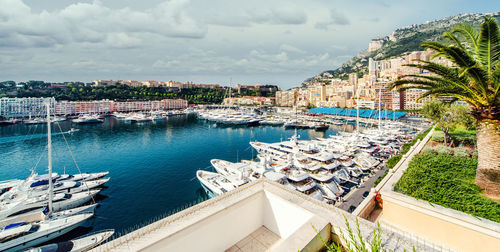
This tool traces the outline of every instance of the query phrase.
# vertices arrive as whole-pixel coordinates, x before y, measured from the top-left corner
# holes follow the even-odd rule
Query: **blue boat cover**
[[[333,115],[344,116],[357,117],[357,109],[339,108],[325,108],[319,107],[321,108],[314,108],[309,110],[308,113],[324,114]],[[406,112],[400,112],[388,110],[383,110],[380,114],[381,119],[398,119],[406,115]],[[379,117],[379,110],[373,110],[359,109],[359,118],[371,118],[375,119]]]
[[[20,223],[15,223],[7,225],[5,228],[5,230],[19,226],[23,225],[25,222],[18,222]]]
[[[34,182],[29,186],[32,187],[32,188],[37,186],[46,185],[47,185],[49,181],[48,180],[47,178],[46,180],[42,180]],[[55,179],[51,180],[53,181],[53,183],[57,180]]]

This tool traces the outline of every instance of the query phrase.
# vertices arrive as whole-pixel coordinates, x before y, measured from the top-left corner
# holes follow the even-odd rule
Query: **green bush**
[[[464,145],[475,146],[477,142],[476,137],[476,131],[470,131],[459,129],[458,129],[451,133],[450,132],[450,137],[453,141],[455,145]]]
[[[470,156],[469,153],[468,149],[465,147],[458,147],[453,149],[454,155],[458,157],[468,157]]]
[[[436,153],[436,152],[433,147],[429,146],[427,146],[423,148],[422,151],[423,154],[431,154]]]
[[[386,161],[386,165],[388,169],[391,169],[401,160],[402,156],[402,155],[398,155],[394,156],[390,158]]]
[[[423,140],[428,133],[431,129],[431,127],[415,137],[411,142],[403,144],[401,148],[401,154],[405,154],[409,151],[410,147],[414,145],[418,140]]]
[[[444,145],[438,145],[434,147],[435,151],[439,154],[446,155],[452,155],[453,153],[453,152],[452,148],[448,147]]]
[[[441,131],[434,131],[434,133],[432,135],[431,140],[437,142],[444,142],[444,133]]]
[[[384,172],[383,175],[378,178],[374,181],[374,186],[372,187],[376,187],[385,177],[388,173],[388,170]]]
[[[472,153],[472,158],[477,159],[478,157],[478,151],[476,148]]]
[[[486,198],[481,195],[481,189],[474,183],[477,164],[477,160],[472,158],[468,158],[445,155],[431,154],[416,155],[411,161],[408,168],[402,177],[396,184],[395,189],[398,191],[418,199],[424,200],[473,215],[500,222],[500,203]]]

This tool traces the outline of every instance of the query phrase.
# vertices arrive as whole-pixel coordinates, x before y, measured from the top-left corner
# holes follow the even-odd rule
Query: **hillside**
[[[368,49],[360,53],[345,63],[340,67],[334,70],[325,71],[315,76],[304,81],[303,86],[315,80],[322,79],[327,76],[344,79],[348,79],[348,74],[356,72],[359,76],[367,72],[368,59],[371,57],[376,60],[383,60],[398,56],[410,51],[422,50],[420,43],[427,40],[440,41],[442,34],[453,26],[460,23],[467,23],[477,27],[482,21],[484,16],[489,15],[493,16],[500,21],[500,12],[495,13],[483,14],[461,14],[420,24],[416,24],[397,29],[389,35],[385,37],[374,38],[370,43],[381,45],[378,49],[370,51]]]

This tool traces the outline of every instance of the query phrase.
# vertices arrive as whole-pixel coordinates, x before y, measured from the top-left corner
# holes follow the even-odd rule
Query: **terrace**
[[[335,207],[313,199],[293,190],[286,189],[281,185],[265,179],[260,179],[223,195],[213,198],[158,221],[109,242],[93,250],[96,251],[252,251],[260,251],[264,248],[274,251],[316,251],[321,249],[324,245],[316,234],[315,228],[320,233],[322,238],[329,241],[336,238],[342,232],[347,232],[346,221],[352,226],[356,226],[356,217]],[[386,249],[396,251],[409,251],[414,247],[419,250],[432,251],[436,250],[429,244],[420,243],[421,239],[411,234],[403,234],[382,225],[382,243]],[[371,241],[376,224],[359,218],[359,228],[365,241]]]

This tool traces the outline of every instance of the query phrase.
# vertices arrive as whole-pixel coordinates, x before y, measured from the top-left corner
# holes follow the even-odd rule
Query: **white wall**
[[[313,214],[301,208],[296,206],[273,194],[265,191],[266,196],[266,200],[263,206],[263,220],[264,226],[273,232],[278,235],[284,240],[288,238],[292,234],[299,228],[307,222],[313,217]]]
[[[262,205],[265,200],[265,196],[263,192],[259,192],[225,209],[198,222],[193,225],[183,229],[178,232],[163,239],[156,243],[149,246],[141,251],[224,251],[263,225],[263,209]]]

